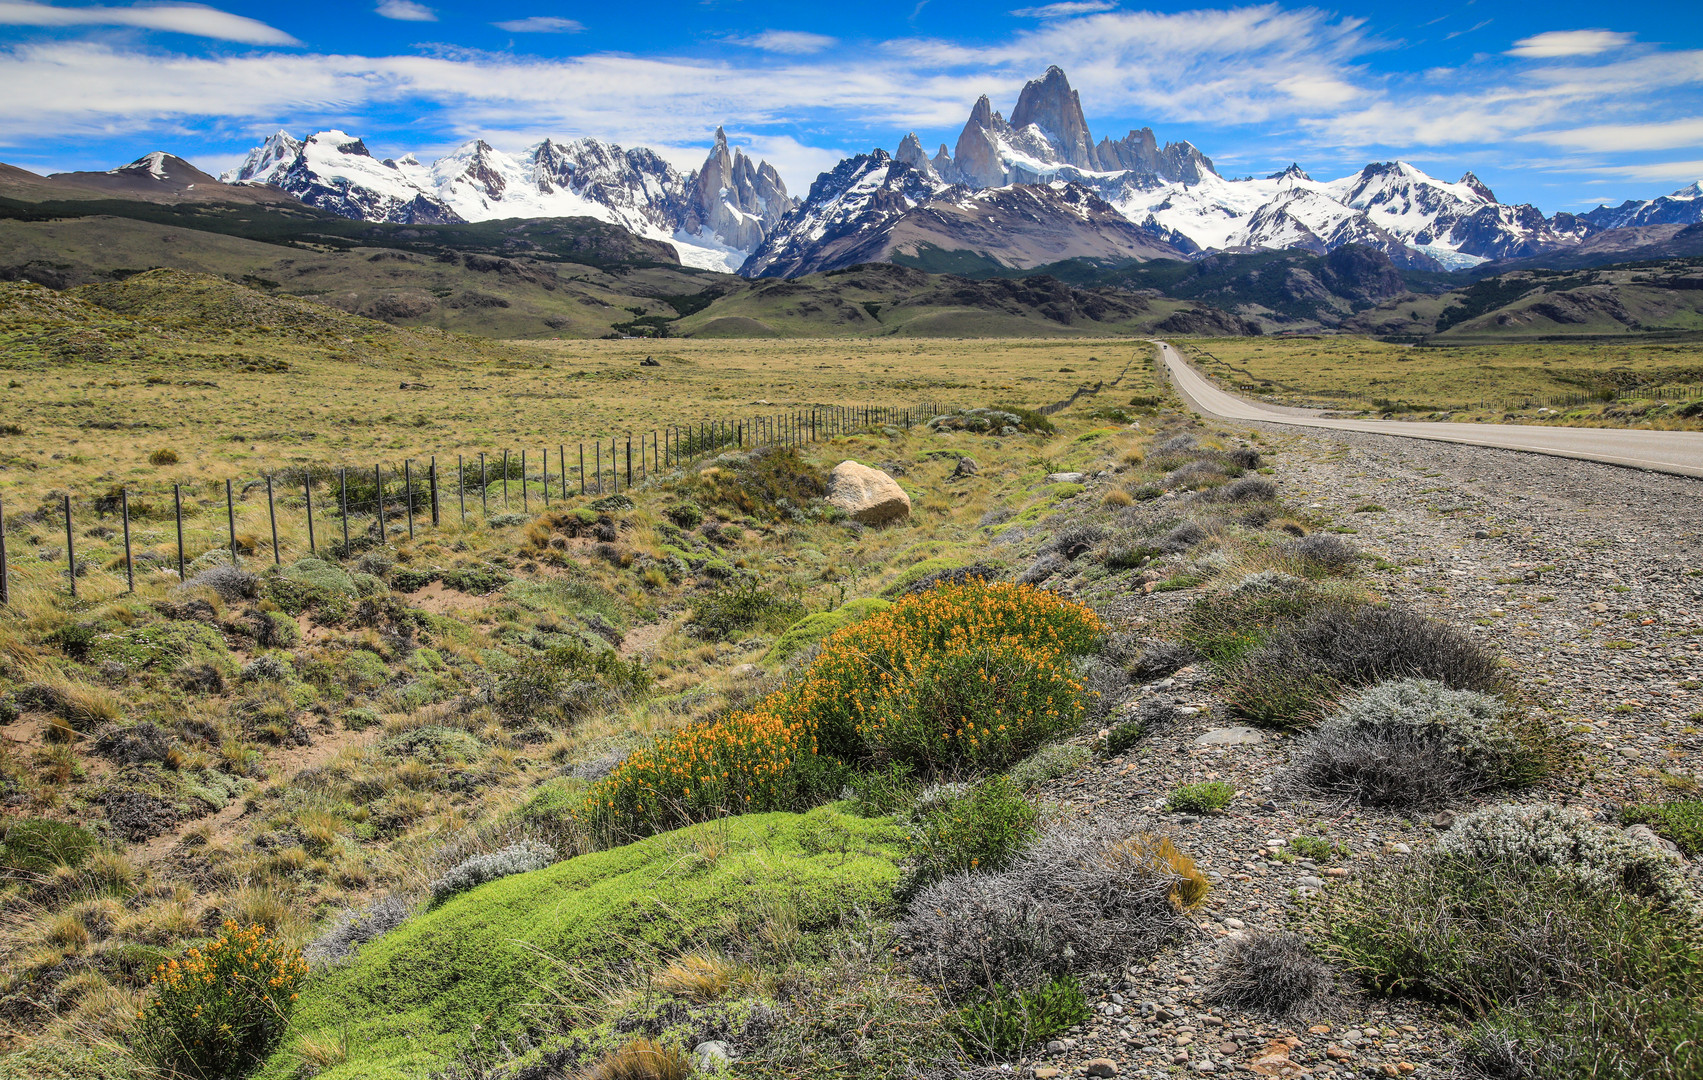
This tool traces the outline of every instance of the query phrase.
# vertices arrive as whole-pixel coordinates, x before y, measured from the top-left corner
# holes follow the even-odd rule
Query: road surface
[[[1328,419],[1249,401],[1217,388],[1185,362],[1177,350],[1166,342],[1156,342],[1182,396],[1197,412],[1222,419],[1261,422],[1418,438],[1561,456],[1693,477],[1703,477],[1703,432],[1680,432],[1577,427]]]

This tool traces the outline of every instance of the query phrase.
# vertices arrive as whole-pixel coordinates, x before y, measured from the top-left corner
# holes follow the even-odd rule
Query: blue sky
[[[1472,169],[1507,202],[1534,202],[1547,213],[1666,193],[1703,177],[1703,4],[1472,1],[1426,5],[1260,5],[1209,7],[1088,0],[998,4],[937,0],[822,5],[743,0],[577,3],[399,0],[342,3],[102,4],[0,0],[0,160],[39,171],[111,167],[157,148],[179,153],[215,173],[274,129],[298,135],[333,126],[363,136],[379,157],[417,151],[424,160],[474,136],[511,151],[543,137],[587,136],[654,148],[685,168],[700,162],[714,127],[776,165],[796,193],[841,156],[879,145],[891,151],[908,130],[929,146],[952,142],[979,93],[1008,114],[1022,83],[1055,62],[1068,72],[1096,137],[1151,125],[1161,140],[1192,140],[1229,175],[1272,172],[1295,160],[1317,177],[1344,175],[1368,161],[1400,157],[1448,180]]]

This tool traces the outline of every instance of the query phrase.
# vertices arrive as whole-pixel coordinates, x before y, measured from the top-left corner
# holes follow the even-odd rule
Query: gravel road
[[[1703,763],[1703,480],[1557,457],[1346,430],[1323,431],[1282,422],[1208,425],[1208,431],[1258,441],[1285,502],[1307,516],[1314,530],[1335,530],[1378,562],[1360,572],[1368,589],[1459,627],[1496,648],[1514,668],[1526,698],[1570,726],[1583,763],[1573,775],[1511,796],[1514,800],[1570,802],[1608,817],[1624,802],[1674,797]],[[1267,731],[1247,745],[1202,745],[1201,735],[1234,726],[1204,669],[1186,668],[1170,679],[1142,687],[1121,710],[1167,705],[1170,718],[1125,757],[1093,760],[1051,783],[1045,793],[1070,813],[1131,819],[1140,827],[1168,831],[1216,882],[1193,939],[1125,972],[1098,1000],[1096,1018],[1019,1068],[1029,1076],[1171,1076],[1226,1072],[1312,1077],[1445,1076],[1453,1032],[1443,1015],[1419,1002],[1371,999],[1346,991],[1309,1014],[1278,1019],[1213,1005],[1206,995],[1221,944],[1234,935],[1283,928],[1294,904],[1317,889],[1430,843],[1447,818],[1494,799],[1467,800],[1438,814],[1391,813],[1300,797],[1274,782],[1288,760],[1287,738]],[[1164,796],[1180,784],[1210,779],[1229,781],[1239,793],[1225,813],[1197,817],[1165,813]],[[1189,593],[1155,593],[1120,606],[1134,629],[1189,602]],[[1340,847],[1327,859],[1296,858],[1287,840],[1315,836]],[[1169,497],[1147,505],[1164,515]]]
[[[1348,420],[1319,417],[1304,410],[1282,409],[1246,400],[1218,389],[1185,362],[1177,350],[1166,342],[1156,342],[1182,396],[1201,414],[1222,419],[1279,423],[1337,430],[1399,435],[1413,438],[1493,447],[1601,462],[1703,478],[1703,433],[1621,429],[1514,425]]]

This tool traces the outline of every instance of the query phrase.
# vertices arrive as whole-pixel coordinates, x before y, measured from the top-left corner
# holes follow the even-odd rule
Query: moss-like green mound
[[[875,909],[892,898],[902,838],[896,824],[846,815],[830,805],[805,814],[761,814],[703,824],[479,886],[364,947],[351,964],[319,974],[309,985],[291,1022],[295,1031],[336,1036],[348,1028],[348,1059],[318,1075],[327,1080],[423,1077],[443,1065],[477,1024],[486,1040],[518,1032],[536,1012],[524,1006],[551,1000],[547,986],[575,999],[602,969],[674,954],[753,930],[781,912],[796,918],[801,930],[828,928],[852,908]],[[259,1076],[278,1078],[296,1076],[300,1063],[287,1044],[268,1061]],[[567,973],[590,975],[576,990]]]
[[[771,647],[764,658],[765,662],[784,662],[810,646],[818,643],[832,633],[891,606],[889,601],[876,598],[862,598],[850,601],[833,611],[812,613],[790,625]]]

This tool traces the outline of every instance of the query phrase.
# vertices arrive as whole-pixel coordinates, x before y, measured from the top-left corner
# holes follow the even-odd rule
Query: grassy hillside
[[[266,292],[311,299],[332,307],[402,326],[428,327],[500,338],[602,337],[639,315],[675,317],[676,311],[663,297],[697,295],[726,277],[660,265],[623,267],[619,273],[584,264],[549,258],[522,245],[493,244],[496,255],[421,242],[411,246],[329,246],[308,242],[292,246],[156,222],[107,217],[45,221],[0,220],[0,275],[36,281],[59,288],[116,280],[155,266],[221,276]]]

